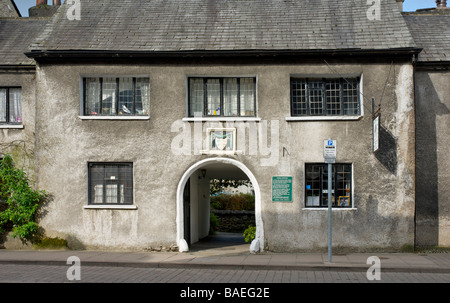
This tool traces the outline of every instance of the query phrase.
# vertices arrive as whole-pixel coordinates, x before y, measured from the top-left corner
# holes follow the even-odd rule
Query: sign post
[[[332,261],[332,165],[336,160],[336,145],[337,141],[329,139],[324,141],[323,148],[323,152],[325,163],[328,163],[328,187],[327,191],[328,195],[328,262],[331,263]]]

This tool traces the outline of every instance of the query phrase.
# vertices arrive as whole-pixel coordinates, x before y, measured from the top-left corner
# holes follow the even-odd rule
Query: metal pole
[[[332,164],[328,162],[328,262],[331,263],[332,261]]]

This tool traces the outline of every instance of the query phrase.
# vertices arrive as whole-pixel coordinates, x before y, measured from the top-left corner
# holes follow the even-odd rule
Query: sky
[[[404,5],[404,11],[414,11],[418,9],[425,8],[431,8],[436,7],[436,5],[435,0],[405,0]],[[33,6],[36,5],[36,0],[14,0],[23,17],[28,17],[28,8]],[[53,0],[48,0],[48,3],[51,4]],[[389,1],[387,0],[381,0],[384,1]],[[64,0],[61,1],[64,2]],[[390,0],[393,1],[395,0]]]

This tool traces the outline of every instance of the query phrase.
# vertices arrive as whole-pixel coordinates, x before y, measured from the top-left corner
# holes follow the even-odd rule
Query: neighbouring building
[[[416,140],[416,246],[450,246],[450,165],[448,161],[450,150],[450,28],[450,8],[445,6],[442,2],[437,8],[419,10],[412,13],[405,13],[404,17],[416,43],[424,49],[419,55],[415,67]]]
[[[46,25],[48,18],[22,18],[13,1],[0,0],[0,157],[6,153],[12,154],[17,164],[25,169],[30,176],[34,179],[34,161],[36,132],[35,127],[36,93],[35,95],[36,66],[35,61],[25,56],[25,52],[29,51],[29,46]]]
[[[1,0],[0,3],[0,17],[21,17],[20,11],[18,9],[13,0]]]
[[[51,193],[52,199],[45,207],[40,223],[47,235],[65,238],[73,248],[140,249],[162,246],[188,251],[191,244],[209,234],[209,179],[216,178],[250,180],[255,194],[256,237],[250,246],[250,251],[321,251],[327,247],[328,165],[323,157],[329,140],[336,149],[336,157],[332,164],[333,246],[348,251],[398,250],[415,245],[418,230],[416,201],[422,189],[416,178],[416,163],[422,163],[416,140],[418,113],[415,106],[415,90],[422,85],[416,72],[422,57],[421,41],[409,27],[409,16],[403,16],[396,1],[385,1],[378,7],[359,1],[238,1],[160,0],[148,2],[83,0],[79,6],[61,5],[50,19],[30,18],[27,22],[47,20],[25,49],[0,41],[0,50],[29,60],[27,81],[21,83],[16,61],[0,63],[10,73],[0,76],[0,86],[8,95],[13,88],[21,88],[23,115],[20,121],[5,120],[0,126],[3,130],[2,144],[18,137],[32,145],[33,176],[37,187]],[[0,21],[0,33],[4,33],[3,24],[20,21],[2,17]],[[445,94],[445,84],[436,77]]]

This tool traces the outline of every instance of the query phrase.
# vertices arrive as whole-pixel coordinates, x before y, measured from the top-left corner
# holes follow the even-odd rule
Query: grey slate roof
[[[417,46],[424,49],[419,55],[419,62],[435,62],[450,61],[450,14],[444,15],[424,15],[421,14],[417,15],[405,15],[404,17],[409,27]]]
[[[275,50],[347,50],[352,49],[375,50],[411,48],[416,47],[395,1],[383,1],[381,7],[381,20],[370,21],[367,17],[367,12],[370,7],[365,0],[188,0],[82,0],[81,5],[81,20],[70,21],[67,17],[69,5],[65,2],[52,19],[48,27],[32,45],[32,50],[95,50],[159,52],[170,51],[198,51]]]
[[[0,65],[33,65],[35,64],[34,60],[27,57],[23,54],[29,51],[29,45],[43,29],[49,20],[50,19],[43,19],[35,18],[37,19],[23,18],[0,18]]]

